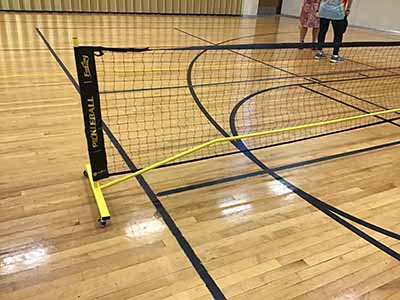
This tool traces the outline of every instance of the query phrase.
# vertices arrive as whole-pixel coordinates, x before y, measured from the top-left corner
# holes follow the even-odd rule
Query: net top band
[[[332,48],[339,45],[342,48],[373,47],[396,47],[400,46],[400,41],[366,41],[362,42],[353,42],[333,43],[325,43],[321,44],[317,43],[274,43],[240,44],[218,45],[206,45],[183,47],[158,47],[149,48],[151,47],[137,48],[131,47],[127,48],[121,47],[87,46],[80,46],[76,48],[89,48],[96,52],[108,51],[111,52],[130,52],[161,51],[188,51],[221,50],[240,50],[285,49],[296,49],[301,47],[306,48],[313,48],[317,45],[323,48]]]

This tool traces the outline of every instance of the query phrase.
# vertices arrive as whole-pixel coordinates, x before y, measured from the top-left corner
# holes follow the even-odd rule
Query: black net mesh
[[[279,49],[268,49],[268,45],[245,45],[232,45],[225,49],[209,47],[194,47],[183,49],[152,49],[140,52],[104,49],[96,61],[100,91],[102,118],[130,157],[140,168],[226,134],[235,135],[289,127],[381,111],[400,107],[400,47],[386,44],[378,45],[346,46],[340,50],[346,62],[334,64],[330,62],[331,46],[324,49],[327,57],[318,61],[314,59],[315,52],[310,49],[298,50],[293,45],[283,46]],[[258,149],[333,133],[390,122],[395,124],[400,115],[394,113],[328,125],[243,140],[249,149]],[[234,153],[239,151],[231,142],[212,146],[183,158],[178,163]],[[111,143],[105,139],[109,173],[124,171],[127,167]]]

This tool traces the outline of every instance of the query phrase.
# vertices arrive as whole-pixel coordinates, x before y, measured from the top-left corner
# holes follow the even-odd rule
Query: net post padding
[[[74,52],[80,90],[82,109],[84,117],[84,124],[88,150],[93,179],[95,181],[108,177],[109,173],[107,168],[107,164],[103,133],[99,91],[95,61],[95,55],[92,47],[75,47]]]

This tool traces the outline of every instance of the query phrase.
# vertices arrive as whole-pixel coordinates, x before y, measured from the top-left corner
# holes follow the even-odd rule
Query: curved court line
[[[236,135],[218,138],[203,143],[172,156],[169,157],[140,169],[132,168],[133,173],[114,180],[100,186],[100,189],[105,189],[150,171],[168,164],[172,162],[208,147],[217,144],[252,138],[287,132],[297,130],[318,127],[354,120],[360,119],[373,116],[377,116],[385,114],[400,112],[400,108],[383,111],[368,114],[356,115],[340,119],[336,119],[296,126],[270,130],[240,135]],[[245,151],[250,151],[250,149],[246,149]]]
[[[223,49],[231,52],[261,64],[291,75],[296,78],[301,78],[309,82],[316,83],[322,86],[335,91],[346,95],[367,103],[371,105],[385,109],[390,109],[375,103],[369,100],[353,95],[332,87],[326,85],[326,83],[335,82],[334,80],[330,81],[321,81],[311,78],[307,78],[311,75],[301,75],[279,67],[273,65],[264,61],[255,58],[249,55],[244,54],[233,49]],[[359,79],[370,79],[379,78],[396,77],[400,76],[400,74],[389,70],[398,69],[398,67],[390,68],[378,68],[372,65],[367,64],[358,62],[353,60],[349,60],[354,63],[373,68],[373,70],[360,70],[356,72],[380,71],[384,70],[393,74],[391,75],[371,76],[367,76]],[[196,60],[205,52],[213,47],[220,47],[225,43],[251,37],[252,36],[238,37],[223,41],[219,43],[214,43],[202,38],[187,32],[178,28],[174,28],[181,32],[206,42],[212,44],[211,48],[204,49],[198,56],[194,58]],[[372,45],[374,43],[368,42],[360,42],[358,43],[356,42],[352,44],[368,44]],[[348,81],[357,80],[357,78],[350,79],[346,79],[343,81]],[[320,76],[325,74],[316,74],[315,76]],[[342,104],[350,106],[349,104],[341,102]],[[352,107],[361,111],[361,109],[357,107]],[[393,125],[400,126],[399,124],[393,123]],[[341,74],[344,72],[339,72],[336,74]],[[369,110],[364,112],[369,113]],[[255,37],[259,35],[253,35]],[[343,48],[346,45],[342,45]],[[347,47],[348,45],[352,43],[348,43]],[[302,85],[298,84],[300,86]]]
[[[167,210],[160,201],[148,182],[147,182],[143,176],[137,176],[136,179],[160,216],[173,236],[187,258],[203,282],[214,299],[212,300],[226,300],[226,298],[222,291],[217,284],[191,246]],[[42,40],[58,64],[74,87],[78,94],[80,93],[80,89],[79,85],[63,62],[38,27],[36,30]],[[137,169],[135,165],[124,150],[105,122],[103,122],[103,129],[123,159],[130,169]]]
[[[305,86],[316,84],[316,86],[321,84],[317,82],[309,82],[303,83],[291,84],[273,87],[268,88],[260,90],[246,96],[236,103],[231,112],[229,118],[232,135],[238,135],[233,133],[232,129],[238,110],[247,102],[253,100],[257,96],[261,94],[280,89],[284,89],[292,87],[301,87],[325,97],[327,97],[346,106],[365,113],[370,114],[371,112],[359,108],[355,106],[339,100],[319,92],[311,89]],[[375,117],[381,120],[392,124],[396,126],[400,126],[400,125],[393,122],[392,120],[383,118],[376,114]],[[390,110],[384,106],[377,106],[387,110]],[[367,80],[365,78],[361,78],[357,80]],[[400,112],[393,112],[397,114]]]
[[[257,63],[273,68],[291,75],[297,78],[302,78],[308,82],[289,85],[285,87],[294,86],[298,86],[318,84],[325,87],[345,94],[345,92],[338,90],[322,84],[314,80],[307,78],[307,76],[303,76],[272,65],[263,61],[261,61],[252,57],[233,50],[226,50],[251,60]],[[174,28],[178,31],[201,40],[211,44],[215,46],[219,46],[225,43],[239,40],[245,38],[250,38],[250,35],[234,38],[217,43],[213,43],[205,39],[192,34],[178,28]],[[356,78],[347,79],[344,81],[349,81],[371,79],[393,77],[399,76],[400,74],[394,73],[396,74]],[[334,134],[362,128],[361,126],[355,126],[355,127],[324,134],[322,135],[311,136],[305,139],[311,139]],[[188,72],[192,73],[194,64],[208,49],[204,49],[194,57],[188,68]],[[365,99],[351,95],[351,96],[357,99],[380,108],[389,109]],[[194,85],[190,73],[190,78],[187,78],[188,84],[190,80],[191,87],[189,89],[196,103],[199,104],[193,96],[194,88],[198,85]],[[332,98],[331,99],[363,112],[370,113],[355,106],[352,106],[342,101]],[[400,127],[400,125],[394,122],[396,119],[389,120],[376,116],[379,119],[389,123],[398,127]],[[267,148],[274,145],[259,147],[254,149],[240,150],[237,152],[232,152],[233,154],[245,151],[249,151]],[[330,80],[323,82],[324,84],[343,81],[344,80]],[[276,33],[270,33],[266,34],[252,35],[255,36],[261,36],[276,35]],[[204,110],[202,112],[212,118],[203,105]],[[208,118],[214,127],[219,126],[216,122],[213,122]],[[298,140],[294,140],[289,143],[305,140],[303,138]],[[274,89],[284,87],[282,86],[269,88],[270,89]],[[373,71],[382,70],[376,67]],[[368,127],[368,125],[364,125],[364,127]],[[275,144],[280,145],[281,143]],[[376,124],[377,126],[380,122]],[[209,157],[213,158],[214,156]]]
[[[332,211],[330,209],[327,203],[320,200],[297,187],[281,176],[277,173],[273,171],[257,158],[245,144],[240,140],[230,141],[238,149],[247,157],[274,179],[278,181],[289,189],[294,193],[325,214],[357,235],[394,258],[400,261],[400,254],[372,237],[346,221]],[[220,134],[227,138],[230,136],[218,123],[211,115],[204,106],[194,90],[192,79],[192,75],[193,67],[196,62],[207,50],[206,48],[195,56],[189,65],[187,72],[187,78],[188,88],[196,104],[204,115]],[[354,220],[359,220],[366,227],[371,228],[392,237],[396,239],[400,239],[400,235],[364,221],[355,217],[336,208],[335,209],[336,211],[340,211],[343,215],[350,217]],[[235,135],[237,135],[237,131],[234,123],[230,126],[231,132]]]
[[[327,136],[350,131],[358,129],[362,129],[391,122],[400,120],[400,116],[395,118],[387,119],[384,121],[379,121],[372,123],[344,129],[321,134],[289,141],[282,142],[268,145],[264,146],[256,147],[249,149],[249,151],[253,151],[275,147],[294,143]],[[202,161],[214,158],[229,156],[236,154],[242,153],[244,151],[235,150],[237,151],[226,152],[219,154],[181,161],[177,161],[165,164],[156,168],[158,169],[190,163]],[[332,159],[343,156],[353,155],[353,153],[362,152],[366,152],[363,147],[362,149],[352,150],[350,154],[344,152],[333,155],[321,157],[311,160],[312,161],[324,161]],[[110,176],[125,175],[130,174],[135,171],[141,170],[143,168],[139,168],[134,170],[129,170],[112,173],[109,173]],[[285,166],[278,167],[280,168],[289,169],[291,166],[296,167],[300,167],[308,164],[307,161],[301,161]],[[376,147],[379,148],[388,144],[393,144],[391,143],[390,143],[369,147],[370,151]],[[165,192],[161,192],[156,195],[161,195]],[[177,189],[181,190],[180,188]]]
[[[314,198],[313,200],[319,204],[325,206],[330,210],[350,220],[363,226],[396,239],[400,240],[400,234],[395,233],[385,229],[373,224],[367,222],[354,216],[347,213],[333,206],[310,195],[308,195]],[[238,136],[238,133],[236,125],[236,114],[241,105],[245,103],[245,101],[239,101],[238,103],[231,112],[229,120],[230,124],[230,129],[233,135],[234,136]],[[266,174],[272,175],[268,172],[273,172],[277,174],[273,169],[263,165],[262,169],[266,170]],[[239,140],[239,142],[244,151],[248,151],[249,150],[242,140]],[[245,99],[249,100],[256,95],[261,94],[256,92],[244,98]],[[294,188],[299,189],[293,185],[289,182]],[[279,177],[282,179],[286,181],[283,177]],[[285,185],[287,183],[281,182]],[[292,188],[288,187],[292,190]]]

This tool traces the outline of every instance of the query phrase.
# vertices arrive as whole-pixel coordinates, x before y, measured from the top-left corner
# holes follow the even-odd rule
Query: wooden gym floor
[[[73,36],[78,36],[83,44],[97,44],[113,46],[153,46],[203,45],[204,39],[215,42],[241,36],[260,35],[245,42],[272,42],[297,41],[297,20],[281,17],[257,18],[129,15],[61,14],[25,14],[1,13],[0,54],[0,216],[0,299],[147,299],[211,299],[222,295],[228,299],[295,299],[400,300],[400,266],[399,262],[337,223],[267,175],[254,176],[178,191],[173,189],[258,171],[256,164],[240,155],[157,170],[144,175],[147,185],[145,190],[134,180],[115,186],[106,193],[113,220],[105,229],[97,226],[98,213],[82,170],[87,160],[79,95],[44,43],[45,40],[73,75],[75,71],[71,41]],[[300,145],[288,145],[257,152],[258,158],[269,166],[274,167],[374,146],[380,149],[372,149],[280,171],[280,175],[313,196],[360,218],[395,232],[400,232],[400,189],[397,126],[383,125],[339,134],[305,142]],[[192,264],[165,223],[156,215],[151,199],[162,203],[187,241],[191,258],[196,256],[202,261]],[[350,27],[345,40],[398,40],[398,36]],[[400,251],[400,241],[361,227],[366,232],[396,251]]]

